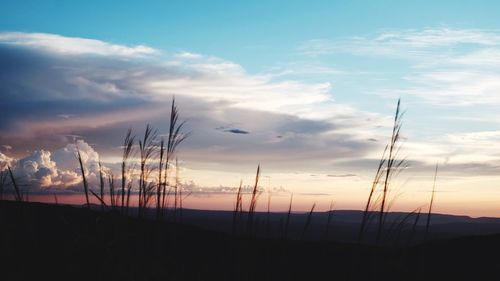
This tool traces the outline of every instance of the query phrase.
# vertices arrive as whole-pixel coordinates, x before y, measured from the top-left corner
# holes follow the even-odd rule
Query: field
[[[53,280],[65,279],[78,280],[321,280],[325,279],[338,280],[494,280],[500,277],[498,269],[499,259],[495,258],[500,248],[500,235],[472,236],[432,240],[425,243],[401,246],[350,243],[321,239],[290,239],[249,235],[233,235],[182,222],[160,221],[150,218],[127,217],[113,211],[105,212],[80,207],[48,204],[2,201],[0,205],[2,275],[4,280],[32,280],[36,279]],[[205,218],[204,223],[210,224],[214,216]]]

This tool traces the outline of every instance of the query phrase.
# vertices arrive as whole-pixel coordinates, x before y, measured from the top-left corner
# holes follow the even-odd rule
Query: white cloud
[[[18,177],[21,182],[28,185],[35,191],[40,189],[49,188],[69,188],[78,187],[82,180],[81,174],[76,156],[77,146],[80,152],[85,169],[86,176],[91,186],[97,186],[99,179],[99,165],[98,167],[99,155],[89,144],[82,140],[78,140],[75,144],[69,144],[65,147],[54,152],[41,149],[33,152],[27,156],[17,160],[6,156],[0,153],[0,169],[2,169],[7,163],[13,167],[13,173]],[[104,166],[102,170],[106,173],[109,170]]]
[[[56,163],[51,158],[51,152],[44,150],[37,150],[30,155],[17,161],[14,172],[23,182],[27,182],[31,185],[42,188],[53,187],[65,187],[73,185],[79,182],[80,179],[77,173],[73,171],[62,170],[58,169]]]
[[[388,59],[400,59],[407,63],[396,66],[401,76],[392,78],[397,86],[386,86],[382,89],[371,89],[370,91],[386,97],[393,97],[411,95],[434,105],[457,106],[487,105],[500,104],[500,31],[490,30],[441,28],[429,28],[421,30],[407,30],[385,31],[372,36],[356,37],[345,40],[314,40],[304,43],[300,48],[305,54],[314,55],[342,54],[376,58],[381,65]],[[378,75],[384,75],[382,70]]]
[[[412,75],[406,78],[412,85],[407,88],[397,89],[396,92],[413,95],[426,101],[437,105],[452,106],[462,106],[487,105],[500,104],[500,73],[486,71],[464,70],[443,70],[441,71],[436,71],[420,73]]]
[[[488,45],[500,45],[500,34],[474,29],[462,29],[440,28],[436,29],[430,28],[429,29],[419,30],[410,30],[387,32],[383,32],[371,41],[380,45],[416,48],[427,48],[441,46],[449,46],[459,44]]]
[[[199,59],[203,57],[201,54],[198,54],[184,51],[176,54],[174,56],[181,59]]]
[[[2,171],[6,170],[8,166],[12,166],[15,160],[12,158],[0,152],[0,171]]]
[[[475,66],[482,66],[493,67],[498,69],[500,65],[500,48],[485,48],[483,49],[475,50],[462,55],[458,55],[449,59],[447,63],[460,65],[472,67]]]
[[[500,46],[500,34],[495,31],[486,31],[475,29],[430,28],[419,30],[412,29],[404,30],[384,31],[372,36],[362,36],[352,37],[346,40],[313,39],[305,42],[298,48],[303,54],[311,56],[318,56],[332,54],[350,53],[355,55],[376,56],[382,56],[425,59],[428,55],[435,57],[436,53],[433,50],[449,47],[465,46],[486,47],[493,47]],[[444,50],[447,52],[456,50],[452,49]]]
[[[156,49],[143,45],[139,45],[132,47],[125,46],[116,44],[112,44],[98,40],[74,37],[66,37],[54,34],[38,33],[4,32],[0,34],[0,43],[31,47],[42,49],[52,52],[70,55],[84,55],[82,54],[109,56],[125,57],[139,57],[157,53]]]

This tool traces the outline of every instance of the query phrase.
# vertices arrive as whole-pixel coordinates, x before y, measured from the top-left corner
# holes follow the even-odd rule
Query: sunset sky
[[[233,190],[242,178],[244,185],[251,185],[258,163],[262,168],[261,187],[272,190],[275,210],[283,210],[292,191],[297,210],[306,210],[314,202],[324,211],[334,199],[338,209],[361,209],[365,203],[383,149],[389,140],[397,99],[402,98],[404,143],[401,154],[408,159],[409,167],[399,175],[392,194],[398,196],[392,209],[409,211],[426,206],[429,200],[435,165],[439,163],[435,212],[478,216],[500,216],[500,38],[500,1],[338,1],[184,1],[3,1],[0,7],[0,170],[11,164],[20,179],[37,196],[76,193],[81,187],[74,147],[78,145],[92,174],[99,158],[110,171],[118,171],[123,138],[129,126],[140,136],[148,122],[161,134],[166,134],[171,100],[174,95],[190,137],[180,146],[181,180],[192,195],[185,203],[192,208],[231,209],[233,202]]]

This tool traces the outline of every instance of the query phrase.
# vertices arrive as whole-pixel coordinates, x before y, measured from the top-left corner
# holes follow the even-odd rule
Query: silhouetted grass
[[[362,219],[360,224],[360,228],[358,236],[358,241],[359,243],[363,241],[363,237],[369,218],[370,213],[373,207],[373,196],[377,188],[384,173],[383,171],[383,167],[386,161],[385,157],[387,150],[388,146],[386,145],[382,154],[382,156],[379,162],[377,170],[370,190],[368,199],[363,212]]]
[[[420,217],[421,212],[421,208],[419,208],[416,213],[416,216],[412,226],[410,234],[408,238],[407,245],[412,244],[416,235],[417,227]]]
[[[330,205],[328,211],[327,222],[325,228],[325,239],[329,239],[331,223],[331,219],[333,215],[334,205],[334,201],[333,199],[330,203]]]
[[[247,233],[251,234],[253,232],[255,211],[257,204],[258,199],[260,195],[260,193],[258,189],[259,180],[260,176],[260,163],[257,168],[254,186],[252,190],[252,193],[248,211],[247,222]]]
[[[131,186],[127,186],[127,178],[129,171],[128,165],[129,159],[134,153],[133,148],[134,143],[136,138],[132,135],[132,129],[129,128],[125,136],[123,145],[123,149],[121,167],[121,212],[123,213],[125,207],[126,209],[125,213],[129,214],[128,213],[129,204],[130,198],[130,190]]]
[[[432,209],[434,201],[434,197],[435,193],[436,182],[438,170],[438,164],[436,164],[434,177],[432,193],[427,216],[425,232],[424,237],[424,242],[427,241],[429,230],[430,222],[432,213]]]
[[[242,213],[242,180],[240,180],[240,182],[236,195],[235,205],[233,210],[232,225],[232,234],[235,236],[238,225],[240,216],[238,215]]]
[[[102,165],[101,161],[99,161],[98,164],[99,168],[99,172],[100,196],[100,201],[102,202],[101,206],[102,208],[100,209],[104,210],[105,202],[104,183],[104,179]]]
[[[12,171],[11,167],[8,164],[7,168],[9,173],[10,179],[14,189],[15,193],[14,192],[15,200],[19,202],[23,201],[23,196],[19,186],[17,183]]]
[[[147,208],[149,187],[148,182],[148,177],[151,171],[149,166],[150,162],[154,156],[157,147],[155,143],[157,131],[152,128],[149,124],[147,124],[143,137],[139,142],[140,166],[139,186],[139,190],[138,213],[139,217],[143,216],[144,209]]]
[[[292,193],[290,198],[288,211],[286,217],[284,229],[283,236],[284,239],[287,239],[288,237],[288,235],[290,220],[292,208],[293,198],[293,193]]]
[[[162,138],[160,143],[159,154],[159,158],[158,177],[156,199],[156,216],[157,220],[161,220],[162,210],[161,201],[162,189],[165,188],[166,183],[163,182],[162,171],[163,173],[163,161],[165,153],[165,143],[163,138]]]
[[[77,158],[79,163],[82,176],[82,182],[84,189],[85,196],[87,208],[90,208],[90,203],[88,194],[89,192],[89,188],[87,180],[84,166],[80,151],[77,145],[75,145],[77,152]]]
[[[177,148],[191,133],[184,133],[183,128],[185,124],[185,121],[179,122],[179,112],[175,102],[175,98],[172,99],[171,107],[169,125],[166,148],[165,156],[164,171],[163,173],[164,177],[164,183],[162,192],[162,209],[167,210],[166,202],[167,198],[167,192],[169,172],[171,166],[171,161],[175,158],[176,154]],[[177,202],[176,198],[173,200]]]
[[[312,216],[313,213],[316,205],[316,203],[314,203],[311,208],[310,212],[308,213],[304,227],[301,235],[300,240],[304,240],[305,236],[310,224],[311,224]]]
[[[4,171],[0,171],[0,200],[2,200],[4,199],[3,195],[4,196],[5,189],[7,185],[8,174]]]
[[[378,227],[376,237],[376,244],[380,243],[382,235],[384,220],[385,219],[386,205],[387,198],[390,190],[390,183],[392,178],[405,164],[405,159],[398,160],[399,153],[401,146],[399,145],[400,141],[400,132],[402,125],[402,118],[404,114],[400,110],[400,99],[398,99],[392,132],[391,140],[388,146],[388,155],[386,161],[385,160],[386,165],[384,173],[384,178],[382,195],[379,213],[378,216]]]

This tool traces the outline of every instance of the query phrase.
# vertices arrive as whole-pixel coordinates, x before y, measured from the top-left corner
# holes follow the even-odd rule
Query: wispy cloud
[[[330,40],[322,39],[305,42],[300,48],[303,54],[311,56],[344,55],[350,56],[367,57],[377,61],[382,65],[389,59],[395,59],[403,61],[398,67],[399,77],[390,76],[394,83],[383,88],[371,89],[371,92],[388,97],[394,97],[410,95],[435,105],[454,106],[463,106],[500,104],[500,99],[497,94],[500,90],[500,38],[500,31],[496,30],[462,29],[444,28],[431,28],[420,30],[403,30],[385,31],[369,36],[348,38],[343,40]]]
[[[139,45],[131,47],[115,44],[113,44],[98,40],[74,37],[66,37],[54,34],[38,33],[5,32],[0,34],[0,43],[13,45],[16,46],[23,46],[41,49],[51,52],[70,55],[82,55],[86,54],[106,56],[129,57],[139,57],[147,55],[151,55],[157,53],[158,51],[150,47],[143,45]]]
[[[431,28],[421,30],[417,30],[413,29],[403,30],[383,31],[371,36],[358,36],[349,38],[342,40],[314,39],[303,43],[298,49],[307,55],[316,56],[327,55],[337,53],[350,53],[359,55],[380,56],[396,56],[410,58],[421,57],[425,55],[431,54],[433,49],[448,47],[467,46],[472,46],[493,47],[500,46],[500,34],[496,31],[486,31],[475,29],[432,28]]]

